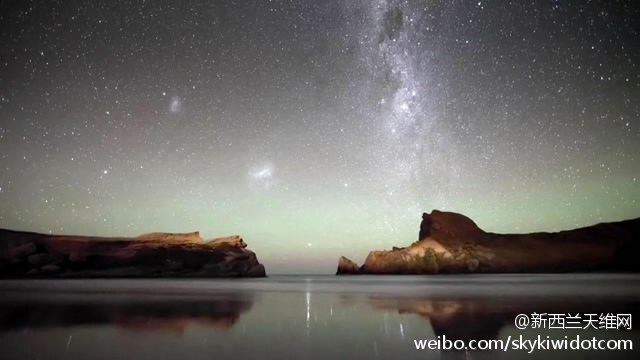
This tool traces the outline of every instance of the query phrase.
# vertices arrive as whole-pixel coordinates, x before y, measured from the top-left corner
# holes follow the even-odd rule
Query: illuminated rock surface
[[[246,244],[240,236],[234,236],[206,241],[202,240],[198,232],[188,233],[152,233],[133,238],[113,238],[81,236],[53,235],[5,230],[0,230],[0,276],[5,277],[261,277],[265,276],[265,268],[258,261],[255,253],[246,249]]]
[[[433,210],[430,214],[424,213],[419,234],[419,240],[407,247],[390,250],[370,251],[364,263],[357,271],[353,269],[356,263],[347,267],[343,258],[339,259],[338,274],[408,274],[542,272],[575,272],[608,271],[639,272],[640,265],[632,256],[638,252],[638,239],[640,235],[640,219],[606,223],[571,230],[552,233],[544,232],[524,234],[499,234],[485,232],[466,216],[456,213]]]

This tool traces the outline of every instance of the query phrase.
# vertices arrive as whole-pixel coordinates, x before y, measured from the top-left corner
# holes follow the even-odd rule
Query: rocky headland
[[[472,219],[460,214],[435,210],[430,213],[424,213],[417,241],[406,247],[370,252],[361,267],[344,256],[339,259],[337,274],[429,274],[452,273],[520,273],[616,271],[623,272],[640,272],[640,263],[635,258],[640,249],[640,218],[617,222],[603,223],[567,231],[520,234],[501,234],[486,232],[479,228]]]
[[[135,237],[104,237],[53,235],[0,229],[0,278],[38,278],[135,277],[265,277],[265,268],[259,262],[254,252],[246,249],[247,245],[240,236],[232,236],[204,241],[198,232],[186,233],[150,233]]]

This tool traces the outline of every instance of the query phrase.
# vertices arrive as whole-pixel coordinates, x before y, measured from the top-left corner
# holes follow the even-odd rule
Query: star
[[[371,249],[411,244],[422,213],[437,209],[462,212],[490,232],[549,231],[637,217],[640,213],[637,191],[640,178],[638,115],[639,94],[637,22],[640,6],[638,2],[525,2],[375,1],[323,2],[321,7],[310,0],[301,0],[294,6],[288,2],[176,2],[170,11],[159,1],[105,8],[101,2],[88,2],[82,11],[53,2],[35,13],[28,1],[2,7],[4,56],[0,70],[4,91],[0,96],[0,217],[3,227],[34,231],[64,228],[68,233],[133,236],[150,231],[199,231],[208,238],[242,233],[270,271],[332,272],[341,247],[362,261]],[[285,266],[301,256],[294,251],[311,243],[315,249],[295,265]]]

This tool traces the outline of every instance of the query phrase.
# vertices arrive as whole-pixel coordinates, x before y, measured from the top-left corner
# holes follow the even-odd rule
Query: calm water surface
[[[520,330],[514,327],[514,317],[520,313],[629,313],[640,322],[640,277],[636,275],[610,274],[564,274],[559,275],[369,276],[346,277],[324,276],[274,276],[264,279],[228,280],[62,280],[0,281],[0,357],[4,359],[380,359],[566,359],[639,359],[640,332],[633,330]],[[495,351],[415,350],[414,340],[443,338],[469,340],[514,338],[521,335],[532,340],[539,335],[555,338],[574,337],[633,340],[634,351],[535,351],[531,354],[521,351]]]

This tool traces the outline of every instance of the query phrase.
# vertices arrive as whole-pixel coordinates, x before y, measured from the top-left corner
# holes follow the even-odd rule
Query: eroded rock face
[[[360,273],[360,270],[358,265],[349,259],[343,256],[341,256],[339,260],[338,267],[336,274],[338,275],[343,274],[356,274]]]
[[[640,219],[601,224],[557,233],[501,234],[488,233],[479,228],[469,217],[455,213],[435,210],[430,213],[423,213],[419,234],[420,240],[407,247],[395,247],[391,250],[371,251],[359,271],[341,272],[345,274],[354,273],[379,274],[424,274],[447,273],[505,272],[573,272],[596,271],[640,271],[640,264],[629,254],[636,254],[640,249]],[[343,262],[341,258],[338,265],[339,271]]]
[[[484,236],[485,232],[478,227],[473,220],[461,214],[434,210],[429,214],[423,213],[423,220],[426,215],[430,224],[431,230],[429,236],[441,240],[452,239],[468,241],[475,241],[480,239]]]
[[[7,251],[8,258],[13,259],[18,258],[25,257],[37,252],[37,248],[35,244],[31,242],[27,242],[25,243],[19,244],[15,246],[10,247]]]
[[[247,274],[248,277],[264,277],[266,276],[266,272],[265,268],[263,264],[255,264],[248,269]]]
[[[147,241],[145,240],[155,241],[159,241],[177,243],[201,243],[202,241],[199,232],[195,232],[185,233],[164,233],[158,232],[143,234],[135,238],[136,240]]]
[[[246,248],[247,245],[242,238],[238,235],[233,235],[233,236],[218,238],[207,241],[206,243],[211,246],[228,246],[240,248]]]
[[[266,276],[264,266],[258,262],[256,254],[246,249],[247,243],[238,235],[207,242],[202,241],[198,232],[186,233],[151,233],[132,238],[111,238],[76,236],[52,235],[4,230],[0,229],[0,277],[262,277]]]

